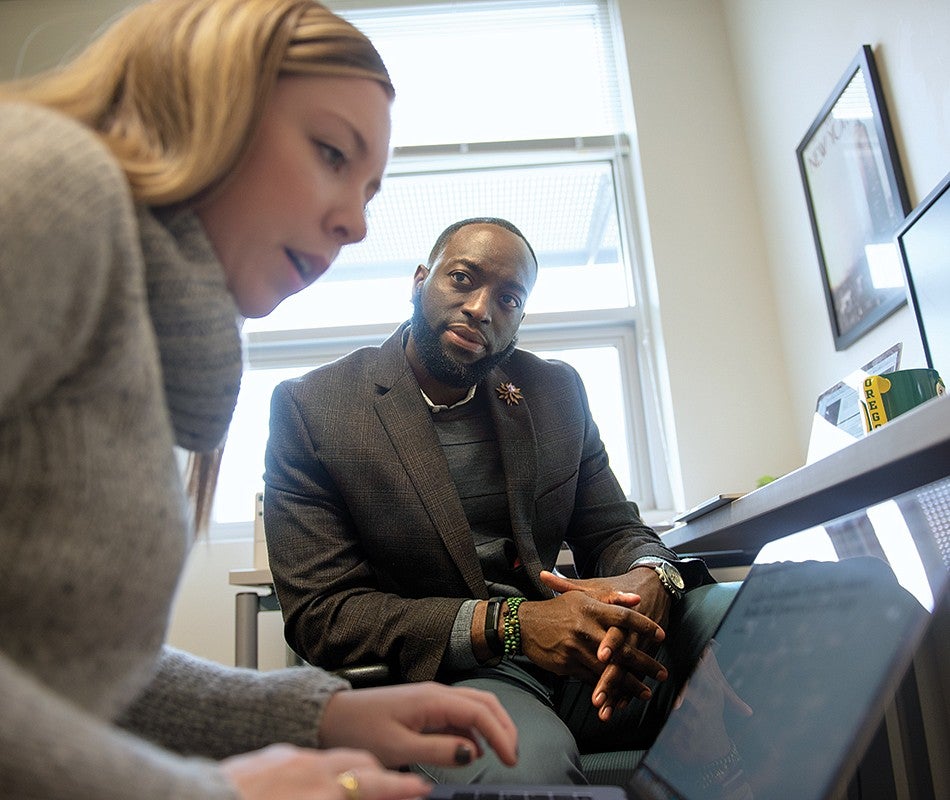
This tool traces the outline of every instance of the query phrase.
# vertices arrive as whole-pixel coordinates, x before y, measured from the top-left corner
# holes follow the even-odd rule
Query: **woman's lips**
[[[289,248],[285,248],[285,253],[303,280],[307,283],[311,283],[321,276],[328,269],[329,263],[320,256],[315,256],[300,252]]]

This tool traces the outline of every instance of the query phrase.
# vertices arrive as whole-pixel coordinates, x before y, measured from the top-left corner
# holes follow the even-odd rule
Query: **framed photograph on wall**
[[[901,261],[893,236],[911,209],[870,45],[864,45],[826,102],[796,150],[836,349],[844,350],[907,301]]]

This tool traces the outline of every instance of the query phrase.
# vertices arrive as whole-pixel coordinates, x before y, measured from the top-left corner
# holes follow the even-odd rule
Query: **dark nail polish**
[[[470,748],[465,745],[461,744],[457,746],[454,757],[454,760],[457,765],[468,765],[472,760],[472,753]]]

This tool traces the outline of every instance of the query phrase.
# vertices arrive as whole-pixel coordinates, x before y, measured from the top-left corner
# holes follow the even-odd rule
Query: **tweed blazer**
[[[288,642],[307,661],[328,668],[384,661],[404,680],[435,679],[461,604],[468,599],[489,597],[473,539],[427,406],[402,348],[404,325],[380,347],[365,348],[277,387],[271,403],[270,436],[266,453],[264,520],[270,561]],[[516,350],[502,368],[495,369],[477,390],[491,394],[489,402],[504,467],[512,532],[520,556],[534,584],[534,600],[552,596],[536,577],[542,569],[553,569],[562,541],[571,547],[579,573],[587,577],[622,574],[638,556],[652,555],[676,560],[625,496],[611,470],[579,376],[570,366]],[[503,382],[515,384],[524,396],[518,404],[506,404],[493,389]],[[698,584],[711,580],[702,565]]]

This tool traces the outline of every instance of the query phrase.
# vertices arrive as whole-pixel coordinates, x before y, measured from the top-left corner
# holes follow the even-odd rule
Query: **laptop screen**
[[[921,639],[935,605],[946,590],[950,549],[950,478],[772,543],[764,547],[669,719],[635,775],[628,792],[632,798],[722,798],[730,800],[818,800],[842,791],[870,740]]]

